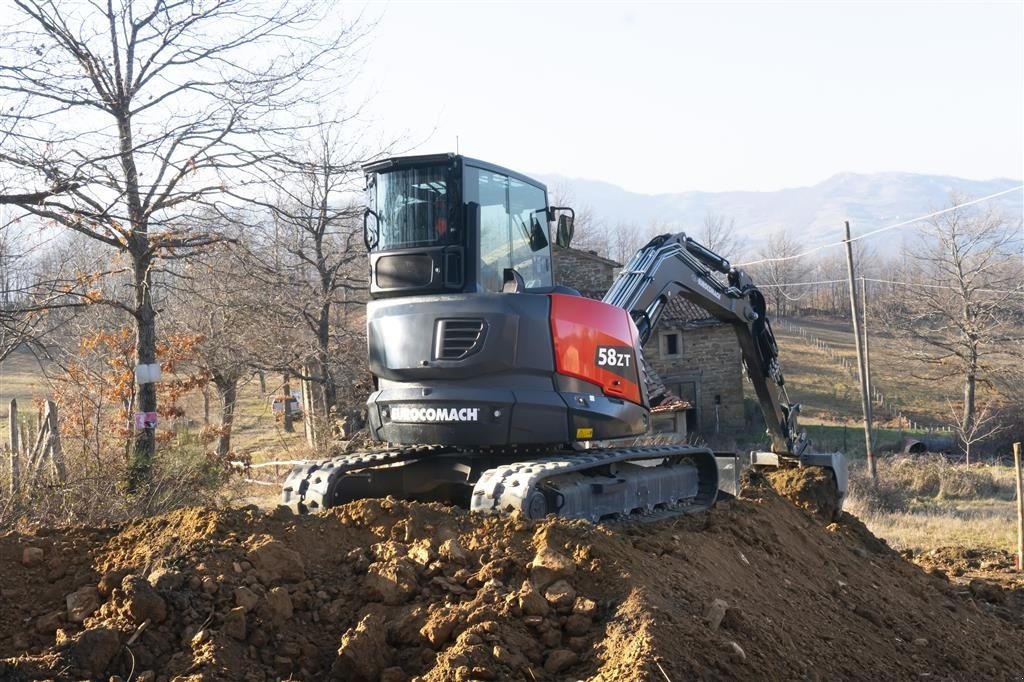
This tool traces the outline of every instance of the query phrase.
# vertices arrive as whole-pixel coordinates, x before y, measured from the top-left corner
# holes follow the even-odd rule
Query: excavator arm
[[[784,380],[778,361],[778,350],[767,314],[764,296],[744,271],[731,266],[727,260],[682,233],[658,236],[642,247],[624,269],[604,298],[604,302],[629,311],[636,325],[642,344],[650,337],[671,297],[681,296],[706,310],[710,315],[734,328],[745,365],[764,415],[773,454],[783,457],[801,458],[810,443],[797,432],[796,423],[799,405],[789,402]],[[724,281],[712,273],[725,275]]]

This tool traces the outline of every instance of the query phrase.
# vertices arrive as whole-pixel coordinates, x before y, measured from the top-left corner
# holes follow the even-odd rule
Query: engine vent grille
[[[437,321],[435,335],[435,359],[442,360],[457,360],[462,359],[476,352],[482,347],[486,329],[486,323],[481,319],[442,319]]]

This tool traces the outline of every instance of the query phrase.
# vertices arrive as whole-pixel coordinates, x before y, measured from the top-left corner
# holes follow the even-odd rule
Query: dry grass
[[[45,396],[48,392],[47,383],[34,356],[27,352],[15,352],[0,364],[0,442],[6,442],[9,437],[9,402],[16,397],[21,415],[33,412],[32,398]]]
[[[774,325],[780,351],[780,359],[792,400],[803,403],[808,420],[845,421],[858,419],[861,409],[854,340],[849,324],[831,320],[799,319],[795,323],[828,344],[848,361],[855,371],[851,374],[797,333],[789,331],[784,323]],[[879,389],[912,421],[931,424],[946,424],[950,423],[948,399],[957,400],[962,388],[954,382],[938,383],[910,376],[907,365],[908,350],[905,343],[872,332],[870,343],[872,376],[875,388]]]
[[[846,508],[864,521],[875,534],[886,539],[894,548],[920,551],[946,546],[1012,550],[1015,542],[1015,482],[1012,468],[1006,466],[953,464],[941,457],[933,456],[882,458],[878,463],[878,485],[871,485],[864,462],[851,464],[851,486]]]

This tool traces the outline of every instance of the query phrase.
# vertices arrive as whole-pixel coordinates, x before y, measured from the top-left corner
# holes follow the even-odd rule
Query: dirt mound
[[[841,511],[837,502],[837,488],[832,473],[824,467],[804,467],[782,468],[767,471],[763,474],[776,492],[801,507],[829,521],[837,519]]]
[[[721,502],[714,512],[653,522],[598,526],[583,522],[480,517],[448,508],[383,500],[354,503],[317,517],[295,517],[282,511],[188,509],[110,529],[85,529],[0,537],[0,679],[107,680],[112,675],[134,680],[459,680],[482,679],[555,680],[815,679],[1008,678],[1024,674],[1020,626],[1000,617],[999,606],[903,559],[849,516],[830,526],[779,497],[770,486],[753,481],[740,499]]]

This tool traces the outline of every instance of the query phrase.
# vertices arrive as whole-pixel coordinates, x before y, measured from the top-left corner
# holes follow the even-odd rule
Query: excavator
[[[367,402],[367,429],[385,447],[295,465],[283,485],[282,503],[297,513],[315,512],[357,499],[389,496],[456,504],[481,513],[519,514],[535,520],[551,514],[594,521],[702,511],[713,506],[719,493],[719,464],[712,449],[695,444],[639,445],[637,439],[651,431],[651,408],[666,396],[664,388],[642,351],[671,297],[682,296],[734,328],[746,370],[764,414],[770,451],[747,453],[752,467],[823,467],[833,476],[839,509],[847,488],[847,466],[841,453],[815,453],[797,427],[798,405],[789,402],[763,295],[745,272],[683,233],[660,235],[641,247],[600,301],[553,282],[552,245],[569,248],[576,218],[572,208],[549,205],[545,185],[519,173],[458,154],[392,157],[367,165],[363,233],[369,260],[369,301],[366,307],[368,362],[375,388]]]

